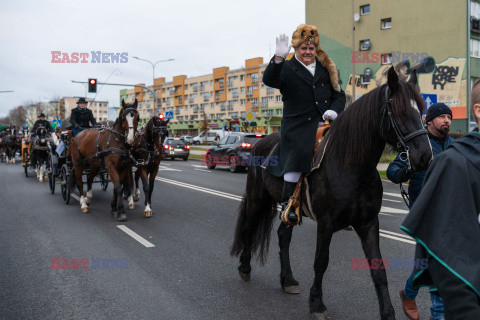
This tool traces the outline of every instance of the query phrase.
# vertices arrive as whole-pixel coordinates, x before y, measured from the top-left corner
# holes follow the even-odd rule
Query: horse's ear
[[[399,79],[397,74],[393,67],[391,67],[388,72],[387,83],[388,86],[392,93],[392,94],[396,92],[398,90],[399,86]]]
[[[126,100],[122,99],[122,108],[125,108],[126,103],[125,105],[125,101]]]
[[[418,79],[416,70],[413,70],[412,76],[411,74],[409,81],[407,82],[411,84],[414,86],[417,86],[418,82]]]
[[[136,110],[137,109],[138,103],[138,101],[136,97],[133,105],[133,106]]]

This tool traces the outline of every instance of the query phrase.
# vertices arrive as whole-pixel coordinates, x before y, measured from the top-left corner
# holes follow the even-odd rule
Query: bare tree
[[[200,122],[199,127],[199,128],[201,132],[205,132],[209,130],[209,122],[206,114],[204,110],[202,116],[203,120]],[[206,141],[206,134],[204,137],[205,143]]]
[[[9,121],[10,125],[14,125],[17,129],[22,127],[22,126],[26,124],[26,112],[24,106],[20,106],[9,111]]]

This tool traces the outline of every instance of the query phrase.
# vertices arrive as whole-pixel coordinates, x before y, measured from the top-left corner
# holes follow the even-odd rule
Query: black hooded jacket
[[[425,258],[429,259],[428,268],[424,270],[417,270],[414,280],[414,285],[429,286],[438,289],[440,294],[460,295],[462,290],[471,290],[480,302],[480,133],[476,131],[468,134],[456,142],[450,145],[447,150],[434,159],[426,174],[423,188],[401,228],[417,240],[416,258],[421,259]],[[434,282],[432,276],[435,272],[434,268],[442,268],[447,275],[443,278]],[[473,308],[465,307],[455,314],[461,319],[460,312]],[[458,286],[451,287],[452,279],[457,282]],[[480,310],[480,305],[476,305],[476,310]],[[457,293],[451,292],[459,289]],[[458,304],[455,308],[461,308]]]

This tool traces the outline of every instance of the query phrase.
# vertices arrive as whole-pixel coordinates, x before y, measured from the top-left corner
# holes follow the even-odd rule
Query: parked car
[[[221,138],[222,138],[230,133],[228,131],[218,130],[210,130],[206,132],[202,132],[197,136],[193,138],[193,143],[195,144],[208,143],[213,144],[217,135]]]
[[[250,154],[251,148],[266,135],[264,134],[254,134],[250,133],[234,132],[220,139],[219,143],[214,145],[207,150],[206,157],[206,164],[209,169],[213,169],[217,166],[228,166],[231,172],[238,172],[252,162]]]
[[[180,136],[180,139],[185,140],[183,141],[187,144],[193,144],[193,140],[194,136],[186,135],[182,135],[184,136]]]
[[[176,158],[181,158],[185,161],[187,161],[189,156],[190,150],[190,145],[186,144],[182,139],[178,138],[168,138],[164,143],[164,153],[163,158],[169,158],[173,160]]]

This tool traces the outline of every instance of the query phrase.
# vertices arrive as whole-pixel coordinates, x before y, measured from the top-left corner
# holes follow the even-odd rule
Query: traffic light
[[[91,93],[96,93],[97,91],[97,79],[90,78],[88,81],[88,92]]]

